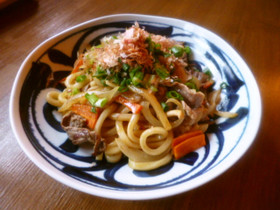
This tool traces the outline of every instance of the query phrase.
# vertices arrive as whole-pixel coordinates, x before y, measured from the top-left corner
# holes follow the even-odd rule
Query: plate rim
[[[9,105],[10,122],[12,127],[13,132],[21,148],[31,161],[47,174],[61,183],[80,191],[93,195],[112,199],[127,200],[145,200],[161,198],[185,192],[198,187],[214,179],[222,174],[240,160],[254,141],[258,132],[261,120],[262,110],[261,98],[258,86],[256,80],[253,75],[251,70],[240,55],[233,47],[217,34],[214,33],[206,28],[185,20],[175,19],[177,18],[150,15],[134,14],[125,13],[127,14],[117,14],[104,16],[92,19],[66,29],[61,32],[54,35],[44,41],[31,51],[20,66],[13,84]],[[32,58],[40,58],[35,55],[41,55],[45,48],[51,47],[50,43],[54,43],[61,37],[66,36],[69,32],[73,33],[90,25],[99,24],[103,22],[107,22],[110,18],[114,20],[111,22],[118,22],[122,19],[127,21],[128,19],[135,20],[161,22],[168,21],[168,25],[172,25],[179,22],[183,24],[188,24],[195,28],[206,32],[215,38],[227,48],[226,51],[230,51],[238,61],[244,66],[251,81],[246,84],[252,88],[256,88],[254,92],[250,93],[254,95],[256,101],[253,102],[259,106],[259,114],[253,116],[256,123],[253,127],[250,123],[252,131],[249,136],[250,138],[250,142],[246,144],[242,142],[243,148],[235,157],[227,160],[228,163],[217,171],[217,169],[206,172],[210,178],[206,180],[201,180],[201,176],[191,181],[194,183],[192,187],[178,189],[178,186],[167,187],[162,189],[156,189],[152,191],[157,193],[146,195],[142,193],[152,190],[130,191],[123,191],[120,193],[115,190],[103,189],[93,186],[89,188],[85,183],[80,182],[73,184],[73,179],[69,177],[66,178],[65,174],[49,166],[47,161],[42,158],[32,145],[25,133],[20,120],[16,121],[16,119],[20,119],[19,112],[19,98],[21,89],[26,76],[30,72],[31,62]],[[249,113],[253,112],[250,108]],[[97,188],[100,191],[96,192]],[[104,191],[101,194],[98,192]],[[165,190],[172,188],[172,190]]]

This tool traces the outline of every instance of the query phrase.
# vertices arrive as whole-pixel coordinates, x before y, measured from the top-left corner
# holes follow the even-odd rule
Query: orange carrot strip
[[[187,139],[192,137],[195,136],[202,134],[204,133],[200,130],[195,130],[197,131],[191,131],[181,135],[182,136],[179,136],[173,139],[172,143],[172,147],[174,147]]]
[[[115,100],[116,102],[124,105],[132,111],[132,113],[137,114],[141,111],[143,107],[139,104],[131,102],[127,99],[126,98],[121,96],[122,95],[120,95],[116,97]]]
[[[206,145],[205,136],[204,134],[200,134],[187,139],[174,147],[173,148],[173,154],[176,160],[177,160],[189,153],[196,150],[197,149],[201,147]]]
[[[88,124],[87,125],[89,128],[93,130],[94,128],[100,113],[100,109],[98,108],[96,108],[96,113],[91,112],[92,106],[83,104],[73,104],[71,108],[72,111],[77,114],[85,118],[86,119]]]
[[[80,58],[75,62],[74,67],[74,68],[71,73],[75,73],[78,72],[79,68],[83,63],[83,59],[81,58]]]
[[[60,81],[59,79],[59,83],[64,83],[66,79],[66,77],[62,78]]]
[[[212,81],[207,81],[202,87],[205,89],[207,89],[213,85],[214,83],[214,81],[210,80]]]

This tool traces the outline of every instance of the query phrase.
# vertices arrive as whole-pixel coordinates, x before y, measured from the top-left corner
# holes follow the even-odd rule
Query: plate
[[[172,18],[134,14],[121,14],[97,18],[75,26],[56,35],[43,42],[30,53],[21,66],[14,82],[10,102],[10,117],[12,128],[20,146],[27,155],[39,168],[52,177],[62,183],[78,190],[97,196],[115,199],[132,200],[145,200],[165,197],[188,191],[204,184],[221,174],[238,161],[251,145],[257,133],[261,118],[261,100],[257,84],[249,68],[239,54],[225,41],[217,35],[204,28],[189,22]],[[192,49],[194,62],[198,63],[198,69],[210,68],[217,85],[224,81],[230,85],[222,93],[222,101],[218,108],[223,111],[238,112],[238,117],[230,119],[219,118],[207,131],[207,145],[189,154],[183,158],[158,169],[146,172],[141,172],[130,169],[125,158],[120,162],[116,164],[95,161],[89,148],[75,146],[67,139],[67,135],[60,127],[60,118],[55,108],[46,103],[45,97],[47,92],[55,87],[55,82],[49,82],[52,76],[56,82],[70,73],[78,52],[82,52],[88,44],[95,45],[104,35],[112,35],[123,31],[135,23],[136,21],[149,32],[162,35],[185,42]]]

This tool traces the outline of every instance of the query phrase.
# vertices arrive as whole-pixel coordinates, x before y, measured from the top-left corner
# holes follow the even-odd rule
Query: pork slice
[[[196,71],[194,71],[190,74],[193,76],[197,78],[200,82],[200,83],[204,83],[208,81],[209,79],[209,75],[206,74],[202,72]]]
[[[196,92],[196,90],[188,88],[187,86],[182,83],[176,83],[178,84],[174,85],[174,89],[183,96],[184,100],[193,108],[196,108],[201,107],[204,100],[205,96],[202,92]]]
[[[78,145],[87,142],[95,143],[96,139],[96,136],[94,131],[90,131],[89,129],[85,128],[70,127],[66,127],[65,130],[68,135],[69,139],[71,140],[73,144]]]
[[[197,92],[193,89],[188,88],[185,84],[181,83],[178,82],[171,79],[166,79],[162,81],[161,80],[161,84],[168,87],[173,87],[177,92],[181,94],[184,99],[185,102],[192,108],[196,108],[201,107],[204,100],[205,96],[202,92]]]
[[[207,115],[207,109],[203,107],[201,107],[193,109],[189,106],[183,101],[182,104],[184,111],[185,109],[186,116],[184,120],[180,126],[176,129],[176,136],[178,136],[187,132],[196,124],[200,122],[198,121],[204,120]]]
[[[87,124],[87,123],[86,119],[81,116],[76,114],[72,112],[68,112],[70,113],[65,114],[62,119],[61,124],[62,127],[65,131],[65,128],[72,127],[81,128],[85,128]]]
[[[88,142],[92,143],[94,145],[93,150],[94,150],[93,155],[97,155],[105,151],[106,145],[104,141],[100,136],[96,135],[95,131],[93,131],[87,128],[87,120],[81,116],[76,114],[72,112],[66,113],[63,117],[61,124],[62,127],[66,132],[69,138],[72,142],[73,144],[78,145],[83,143]]]

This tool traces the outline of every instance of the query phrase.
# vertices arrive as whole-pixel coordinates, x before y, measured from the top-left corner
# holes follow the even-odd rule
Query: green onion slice
[[[184,49],[184,51],[188,54],[192,53],[191,52],[191,48],[188,46],[187,45]]]
[[[106,98],[101,98],[97,100],[95,104],[96,108],[97,107],[103,108],[108,102],[108,99]]]
[[[86,98],[92,106],[95,106],[95,104],[98,100],[99,99],[94,93],[90,94],[86,93],[85,96]]]
[[[179,100],[183,100],[183,99],[182,95],[177,92],[173,90],[174,91],[168,91],[166,94],[167,97],[170,98],[174,98]]]
[[[124,63],[123,62],[122,67],[124,71],[128,71],[130,69],[130,65],[126,63]]]
[[[184,52],[184,48],[183,48],[179,46],[174,46],[171,48],[171,52],[173,53],[175,57],[182,57],[182,56]]]
[[[86,80],[87,76],[85,75],[80,75],[76,77],[76,81],[78,82],[82,82]]]
[[[94,105],[91,110],[91,112],[96,113],[97,113],[96,107]]]
[[[205,69],[204,70],[204,74],[208,75],[211,79],[212,77],[213,76],[211,71],[209,71],[211,70],[207,68]]]
[[[168,106],[165,102],[161,102],[161,105],[165,113],[166,112],[170,109],[169,108]]]
[[[77,88],[73,88],[72,93],[72,95],[75,95],[79,93],[81,91]]]
[[[220,85],[221,90],[222,89],[227,89],[225,88],[229,87],[228,83],[224,82],[223,81]]]
[[[158,76],[162,79],[164,79],[170,76],[170,74],[166,68],[162,66],[158,65],[157,65],[155,69],[156,72]]]
[[[191,81],[190,81],[186,83],[186,86],[191,89],[196,89],[194,90],[198,91],[198,89],[195,83]]]

